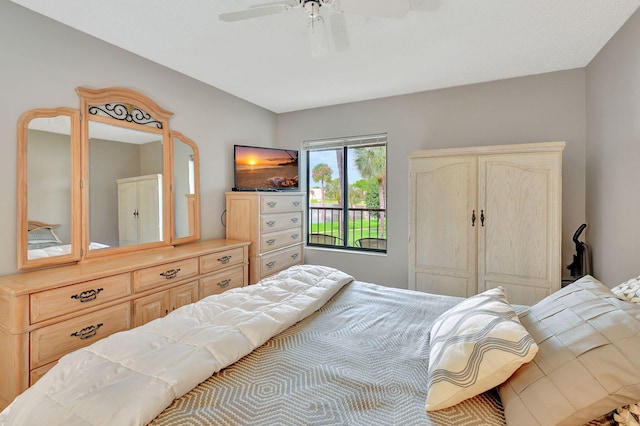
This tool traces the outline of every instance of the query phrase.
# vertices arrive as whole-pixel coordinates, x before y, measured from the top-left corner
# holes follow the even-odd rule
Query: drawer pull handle
[[[220,282],[217,283],[218,286],[223,289],[228,287],[231,282],[231,279],[225,279]]]
[[[272,227],[276,225],[274,224],[277,223],[273,220],[269,220],[271,221],[267,221],[266,223],[268,227]]]
[[[232,257],[233,256],[223,256],[223,257],[216,259],[223,264],[228,264],[230,261]]]
[[[291,218],[291,220],[293,223],[297,223],[298,222],[298,218],[296,216],[295,218]]]
[[[276,261],[271,261],[267,263],[266,266],[270,269],[274,267],[276,263]]]
[[[266,205],[270,208],[275,208],[277,204],[277,202],[273,201],[269,201],[271,202],[266,202]]]
[[[272,245],[276,242],[276,239],[270,239],[266,241],[267,244],[271,246]]]
[[[291,238],[295,240],[299,238],[299,234],[297,233],[294,234],[293,235],[292,233]]]
[[[178,269],[171,269],[166,271],[162,273],[159,274],[167,279],[171,279],[175,278],[180,270],[180,268],[176,268]]]
[[[76,294],[69,297],[72,299],[76,299],[80,301],[82,303],[91,301],[96,299],[98,294],[103,291],[103,288],[99,288],[97,289],[93,289],[84,291],[79,294]]]
[[[82,340],[88,339],[94,337],[97,333],[98,329],[103,326],[103,323],[99,323],[99,324],[86,327],[77,332],[71,333],[70,337],[78,337]]]
[[[299,255],[298,253],[295,253],[291,255],[291,258],[295,260],[296,259],[300,256]]]
[[[299,201],[295,201],[291,203],[293,204],[293,206],[297,207],[301,204],[300,203]]]

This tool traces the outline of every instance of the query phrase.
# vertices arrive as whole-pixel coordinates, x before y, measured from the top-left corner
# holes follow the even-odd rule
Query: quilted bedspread
[[[0,425],[144,425],[151,421],[177,398],[181,397],[213,374],[250,353],[269,339],[316,311],[353,278],[340,271],[326,267],[305,265],[292,268],[258,284],[228,291],[218,296],[212,296],[177,310],[165,317],[128,331],[115,334],[67,355],[33,386],[18,397],[0,415]]]

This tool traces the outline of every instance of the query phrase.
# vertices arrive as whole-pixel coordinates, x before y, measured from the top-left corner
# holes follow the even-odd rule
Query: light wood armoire
[[[162,209],[162,174],[151,175],[117,179],[118,191],[118,212],[119,246],[126,246],[158,241],[162,240],[162,226],[163,222]]]
[[[542,143],[415,151],[410,154],[409,235],[409,289],[426,292],[466,297],[500,286],[505,288],[510,303],[530,305],[559,289],[561,284],[561,187],[563,142]]]

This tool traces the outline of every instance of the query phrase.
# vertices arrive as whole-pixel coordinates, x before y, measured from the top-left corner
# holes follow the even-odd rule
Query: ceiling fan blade
[[[350,43],[344,13],[332,13],[329,17],[334,47],[337,52],[344,52],[350,50]]]
[[[238,11],[219,14],[219,19],[226,22],[233,22],[241,20],[250,19],[263,16],[285,12],[292,7],[290,4],[284,3],[279,4],[274,4],[263,6],[257,6],[249,9]]]
[[[319,57],[324,55],[328,53],[328,46],[324,21],[322,17],[311,18],[308,25],[309,29],[309,33],[310,49],[312,57]]]
[[[381,17],[402,18],[408,13],[411,8],[411,0],[340,0],[339,5],[340,10],[347,13],[376,17]]]

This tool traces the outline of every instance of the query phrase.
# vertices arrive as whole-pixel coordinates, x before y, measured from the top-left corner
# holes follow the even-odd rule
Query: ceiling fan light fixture
[[[313,0],[308,0],[304,1],[303,7],[309,18],[313,20],[314,19],[318,17],[319,17],[319,10],[321,5],[319,1]]]

